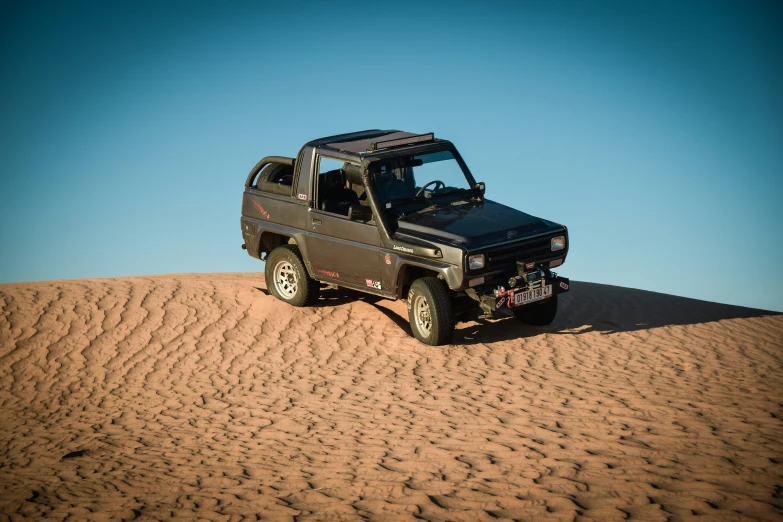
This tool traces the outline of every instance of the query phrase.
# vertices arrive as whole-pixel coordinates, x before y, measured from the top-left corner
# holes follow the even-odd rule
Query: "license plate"
[[[552,295],[552,285],[547,285],[547,286],[530,290],[517,292],[514,295],[514,305],[519,306],[542,300]]]

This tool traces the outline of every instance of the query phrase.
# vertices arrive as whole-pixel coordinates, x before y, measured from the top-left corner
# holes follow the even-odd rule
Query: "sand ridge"
[[[783,315],[609,286],[574,282],[554,325],[542,328],[520,326],[511,319],[459,325],[454,345],[432,348],[410,339],[404,304],[328,289],[317,307],[297,310],[269,297],[259,274],[176,275],[8,284],[0,288],[0,519],[32,518],[110,520],[194,519],[347,520],[685,520],[701,516],[711,520],[782,520],[783,502]]]

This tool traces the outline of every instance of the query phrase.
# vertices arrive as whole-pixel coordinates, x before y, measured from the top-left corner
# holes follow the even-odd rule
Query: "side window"
[[[319,157],[317,170],[318,174],[317,191],[317,208],[324,211],[346,216],[348,215],[348,210],[351,206],[359,204],[358,196],[356,192],[347,186],[345,175],[343,168],[346,162],[326,157]]]

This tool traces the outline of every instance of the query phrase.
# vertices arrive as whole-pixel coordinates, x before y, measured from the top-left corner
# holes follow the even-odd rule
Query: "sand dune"
[[[700,515],[710,520],[782,520],[783,500],[783,315],[576,281],[554,325],[544,328],[522,327],[510,319],[460,325],[453,346],[427,348],[409,337],[404,305],[341,291],[326,291],[319,307],[297,310],[268,297],[259,274],[211,274],[0,284],[0,519],[181,519],[364,520],[620,520],[685,520]]]

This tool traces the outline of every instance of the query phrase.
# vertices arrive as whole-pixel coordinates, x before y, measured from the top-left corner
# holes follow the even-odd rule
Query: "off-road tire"
[[[447,289],[441,281],[434,277],[425,277],[415,280],[409,290],[407,303],[410,326],[414,337],[423,343],[433,346],[437,346],[450,343],[454,333],[454,320],[451,299]],[[426,310],[429,314],[429,330],[422,326],[422,321],[417,321],[417,313],[422,312],[421,300],[423,299],[426,306]]]
[[[556,317],[558,305],[557,300],[558,296],[554,295],[540,303],[511,308],[515,316],[521,323],[537,326],[543,326],[551,324]]]
[[[308,275],[298,247],[292,244],[287,244],[275,248],[266,259],[265,276],[267,288],[270,294],[283,301],[296,307],[311,306],[319,299],[319,283]],[[276,281],[276,272],[278,268],[288,273],[293,279],[293,283],[289,282],[284,286]]]

